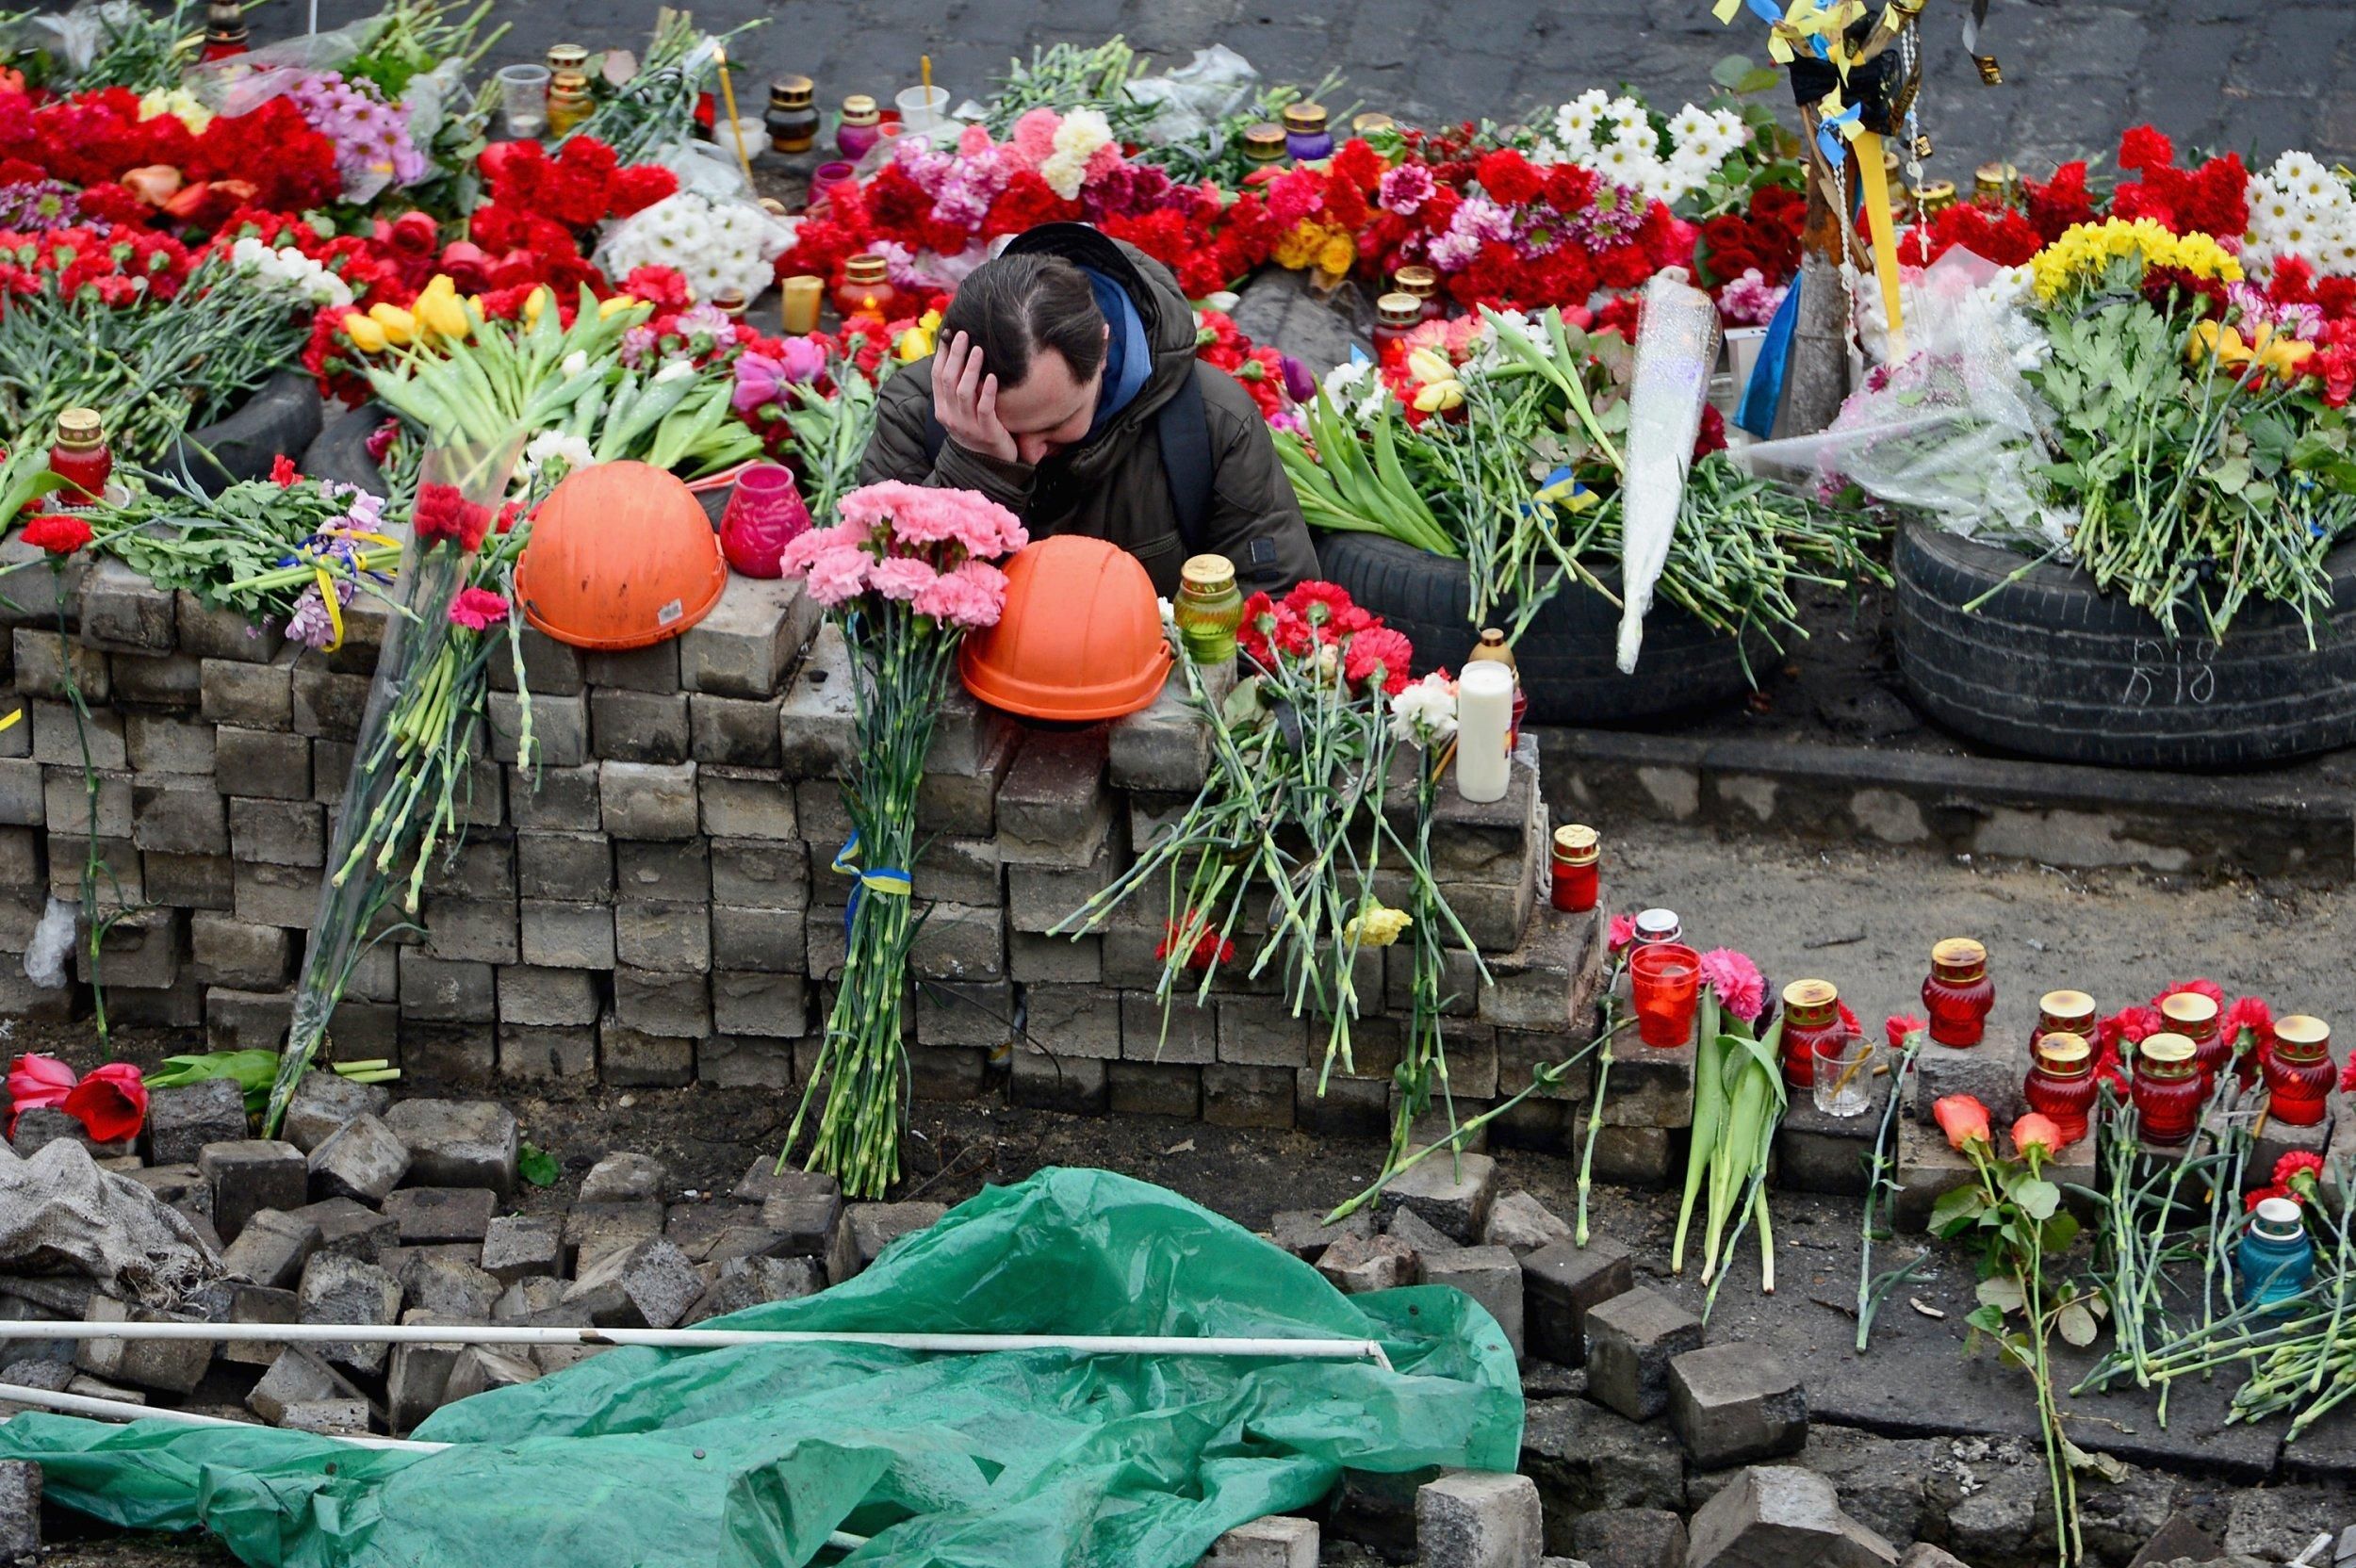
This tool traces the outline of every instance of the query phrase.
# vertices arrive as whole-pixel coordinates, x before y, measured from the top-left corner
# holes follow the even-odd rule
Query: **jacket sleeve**
[[[1216,470],[1211,506],[1203,530],[1207,547],[1228,557],[1235,565],[1238,584],[1248,593],[1257,589],[1280,594],[1298,581],[1317,577],[1320,566],[1290,481],[1277,457],[1270,433],[1255,404],[1224,374],[1205,367],[1198,371],[1204,396]]]
[[[870,436],[859,469],[861,485],[890,481],[974,491],[1021,515],[1031,500],[1035,471],[1030,465],[1002,462],[967,450],[953,441],[943,441],[937,458],[926,458],[924,434],[931,407],[930,360],[902,369],[886,383],[879,396],[876,425]]]

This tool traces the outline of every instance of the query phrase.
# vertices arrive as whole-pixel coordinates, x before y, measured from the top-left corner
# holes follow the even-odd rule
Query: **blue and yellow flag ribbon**
[[[844,926],[846,945],[850,939],[853,923],[864,892],[871,890],[882,896],[907,898],[912,896],[912,879],[908,872],[895,868],[862,868],[857,863],[860,846],[860,835],[855,829],[832,858],[831,870],[837,874],[856,877],[857,881],[845,910]]]

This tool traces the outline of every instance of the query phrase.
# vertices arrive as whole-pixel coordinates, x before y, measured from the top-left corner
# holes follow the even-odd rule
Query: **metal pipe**
[[[123,1421],[154,1420],[192,1427],[251,1430],[280,1429],[217,1416],[0,1382],[0,1400],[95,1418]],[[454,1446],[449,1444],[337,1433],[319,1433],[328,1440],[373,1449],[435,1454]],[[826,1545],[850,1552],[866,1544],[869,1539],[842,1531],[831,1532]]]
[[[685,1329],[667,1330],[513,1325],[471,1326],[448,1325],[218,1324],[172,1320],[144,1322],[76,1322],[0,1320],[0,1338],[294,1343],[644,1346],[676,1349],[701,1349],[765,1345],[851,1344],[927,1353],[983,1353],[1060,1349],[1081,1354],[1128,1354],[1236,1358],[1372,1361],[1385,1371],[1394,1370],[1378,1341],[1230,1337],[917,1333]]]

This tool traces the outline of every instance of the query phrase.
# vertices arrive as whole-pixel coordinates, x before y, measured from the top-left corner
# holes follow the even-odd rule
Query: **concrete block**
[[[1106,1064],[1108,1106],[1115,1115],[1169,1117],[1187,1120],[1199,1119],[1202,1110],[1202,1083],[1200,1067],[1185,1064],[1121,1061]]]
[[[407,1173],[412,1160],[406,1144],[376,1115],[357,1115],[319,1143],[308,1155],[310,1197],[319,1201],[342,1196],[368,1203],[383,1204]],[[402,1240],[411,1240],[404,1230]]]
[[[697,1038],[708,1031],[708,1024],[696,1028],[692,1034],[661,1034],[630,1027],[610,1015],[599,1026],[599,1076],[608,1086],[678,1087],[695,1081]],[[666,1015],[685,1011],[685,991],[681,991],[678,1007],[664,1004],[657,1009]],[[695,981],[700,994],[701,976],[671,978]]]
[[[918,1038],[927,1047],[972,1047],[993,1048],[1004,1045],[1010,1037],[1011,1021],[1017,1013],[1012,983],[1002,981],[976,983],[939,983],[922,988],[915,998],[915,1021]]]
[[[816,629],[821,612],[796,580],[754,579],[732,573],[720,599],[703,620],[678,640],[679,682],[686,691],[737,698],[766,698],[776,696],[784,685],[785,674]]]
[[[237,890],[233,862],[226,855],[184,857],[151,853],[140,856],[140,872],[145,897],[155,904],[193,910],[230,911],[237,906]],[[316,906],[316,887],[312,897]]]
[[[810,858],[800,845],[761,841],[714,840],[711,845],[711,896],[716,905],[743,907],[805,909],[810,904]]]
[[[386,1086],[356,1083],[332,1071],[315,1070],[306,1073],[297,1086],[280,1129],[286,1139],[308,1154],[346,1123],[362,1115],[382,1116],[391,1104],[391,1093]]]
[[[1895,1208],[1896,1222],[1900,1230],[1918,1233],[1927,1228],[1932,1211],[1939,1199],[1956,1187],[1972,1185],[1977,1180],[1977,1171],[1967,1156],[1950,1148],[1938,1127],[1903,1117],[1898,1126],[1895,1178],[1899,1189]]]
[[[83,1340],[77,1344],[74,1364],[95,1377],[149,1390],[182,1395],[191,1393],[204,1378],[217,1346],[207,1341],[156,1341]],[[100,1296],[91,1296],[82,1315],[85,1321],[96,1323],[153,1322],[169,1320],[163,1315]]]
[[[1631,1420],[1644,1420],[1661,1413],[1669,1402],[1671,1359],[1702,1346],[1701,1321],[1655,1291],[1638,1286],[1588,1308],[1585,1317],[1589,1396]]]
[[[39,1557],[41,1548],[41,1517],[42,1473],[39,1464],[28,1460],[0,1461],[0,1562],[13,1563],[27,1562]]]
[[[597,1039],[595,1026],[548,1027],[533,1025],[502,1025],[497,1034],[496,1048],[497,1074],[503,1080],[518,1082],[589,1081],[596,1075]]]
[[[196,594],[183,589],[174,595],[175,631],[173,644],[182,654],[204,659],[219,659],[254,663],[266,662],[277,655],[283,640],[274,632],[249,621],[235,608],[207,606]]]
[[[303,1217],[299,1210],[292,1214],[268,1208],[252,1216],[221,1258],[232,1276],[255,1285],[274,1289],[289,1288],[299,1281],[305,1266],[320,1245],[321,1233],[316,1220]]]
[[[667,1328],[677,1325],[704,1292],[703,1280],[679,1248],[657,1235],[608,1254],[583,1272],[563,1298],[565,1307],[586,1312],[598,1327]]]
[[[12,646],[17,694],[61,703],[69,701],[69,672],[73,688],[80,692],[86,703],[96,709],[106,702],[112,693],[106,653],[71,638],[61,641],[58,632],[20,627],[13,629]]]
[[[200,662],[200,716],[218,725],[252,731],[285,732],[292,728],[292,658],[284,653],[266,664],[207,658]],[[229,763],[217,736],[217,770]],[[307,757],[308,741],[303,743]]]
[[[410,1307],[409,1322],[417,1313],[427,1313],[447,1320],[463,1323],[490,1322],[493,1306],[507,1287],[477,1265],[480,1248],[451,1250],[436,1246],[425,1246],[404,1250],[398,1278]]]
[[[295,1345],[282,1351],[246,1396],[247,1407],[271,1425],[283,1425],[288,1408],[333,1399],[347,1399],[359,1402],[365,1412],[366,1400],[360,1390],[312,1349]]]
[[[1588,1512],[1572,1522],[1571,1548],[1595,1568],[1684,1568],[1688,1541],[1685,1524],[1676,1512],[1660,1509],[1636,1509]]]
[[[909,972],[924,978],[945,981],[996,981],[1005,975],[1005,935],[1001,909],[934,902],[910,944]]]
[[[521,831],[579,831],[596,826],[601,821],[600,767],[593,763],[576,768],[545,767],[535,770],[507,769],[513,825]]]
[[[1524,1282],[1521,1263],[1509,1249],[1478,1245],[1437,1253],[1419,1252],[1422,1283],[1446,1284],[1461,1290],[1483,1307],[1496,1321],[1517,1360],[1524,1354]]]
[[[1807,1441],[1808,1424],[1807,1396],[1800,1380],[1773,1351],[1731,1341],[1685,1352],[1671,1359],[1669,1380],[1671,1423],[1699,1467],[1714,1469],[1796,1454]]]
[[[158,1088],[151,1091],[144,1140],[147,1160],[154,1165],[182,1165],[195,1162],[205,1144],[232,1142],[243,1138],[248,1129],[243,1091],[233,1080],[214,1079],[175,1088]]]
[[[768,769],[731,768],[703,770],[699,783],[703,832],[714,839],[784,842],[799,838],[794,791],[788,781]]]
[[[586,685],[657,694],[674,694],[679,692],[678,639],[667,639],[641,648],[620,651],[593,651],[583,654],[583,673]]]
[[[1496,1200],[1481,1235],[1483,1245],[1506,1247],[1519,1258],[1573,1238],[1573,1228],[1531,1194],[1519,1190]]]
[[[519,832],[515,844],[516,887],[524,900],[551,900],[572,903],[602,903],[610,901],[614,890],[614,845],[602,832]]]
[[[990,749],[981,753],[970,771],[944,771],[932,761],[918,789],[917,825],[923,833],[985,837],[995,831],[997,792],[1008,768],[1019,754],[1023,735],[985,725],[978,727],[992,743]],[[939,758],[946,729],[937,727],[933,757]],[[992,710],[985,710],[997,727],[1006,722]],[[953,695],[973,702],[959,688]]]
[[[1251,1066],[1299,1069],[1322,1060],[1327,1026],[1306,1011],[1296,1017],[1287,999],[1269,996],[1221,996],[1217,1001],[1219,1061]]]
[[[131,786],[131,840],[139,850],[187,855],[221,856],[229,853],[230,841],[221,797],[210,780],[151,784],[141,783]],[[62,813],[58,825],[62,831],[66,820],[82,820],[78,812]]]
[[[239,921],[230,914],[201,909],[190,915],[191,973],[203,982],[255,990],[270,990],[287,983],[292,947],[286,928]]]
[[[809,988],[806,977],[796,974],[750,972],[715,972],[711,979],[712,1023],[721,1037],[732,1037],[750,1047],[762,1040],[800,1038],[809,1032]],[[708,1083],[715,1081],[707,1070],[703,1075]]]
[[[529,715],[532,745],[532,762],[536,766],[577,767],[590,760],[590,713],[587,697],[533,692],[531,696]],[[487,694],[486,711],[490,729],[493,760],[502,763],[519,763],[526,714],[522,698],[514,693],[493,692]]]
[[[997,827],[1005,858],[1011,862],[1083,868],[1102,853],[1112,814],[1112,798],[1105,785],[1106,736],[1102,726],[1065,731],[1032,731],[998,790]]]
[[[1174,998],[1169,1005],[1146,991],[1120,992],[1121,1043],[1124,1059],[1135,1062],[1203,1066],[1220,1059],[1219,1049],[1221,1008],[1228,998],[1199,1007],[1190,995]],[[1280,1062],[1252,1063],[1250,1052],[1235,1058],[1249,1065],[1284,1065]],[[1301,1054],[1305,1059],[1305,1030],[1301,1030],[1302,1041]],[[1235,1026],[1239,1035],[1245,1030],[1244,1021],[1238,1020]],[[1299,1021],[1285,1020],[1299,1030]]]
[[[184,654],[144,655],[119,653],[110,657],[110,680],[115,699],[131,707],[184,715],[195,712],[201,701],[202,663],[197,658]]]
[[[445,1403],[453,1403],[481,1393],[532,1381],[542,1375],[538,1366],[526,1358],[486,1347],[470,1347],[461,1351],[451,1366],[444,1390]]]
[[[518,963],[520,956],[517,906],[514,901],[428,897],[422,916],[426,936],[422,953],[434,959],[457,964],[494,965]],[[488,1021],[479,1018],[467,1018],[462,1021]]]
[[[1837,1117],[1817,1108],[1811,1091],[1794,1089],[1775,1137],[1775,1184],[1788,1190],[1862,1196],[1867,1187],[1867,1171],[1890,1089],[1890,1077],[1872,1079],[1867,1110],[1856,1116]]]
[[[402,1100],[385,1112],[385,1122],[409,1149],[412,1159],[410,1180],[420,1185],[488,1188],[504,1200],[515,1195],[519,1137],[515,1117],[497,1102],[431,1099]]]
[[[603,904],[526,900],[518,906],[518,954],[523,963],[530,966],[598,971],[612,970],[615,961],[615,927],[613,908]]]
[[[605,831],[617,839],[680,840],[695,837],[700,825],[696,763],[684,761],[671,764],[609,760],[598,764],[601,819]]]
[[[625,895],[614,910],[615,951],[618,965],[626,969],[700,976],[711,969],[711,925],[708,903],[655,903]]]
[[[1915,1073],[1909,1086],[1909,1110],[1919,1122],[1932,1123],[1932,1105],[1940,1098],[1956,1094],[1972,1095],[1988,1107],[1992,1125],[2005,1129],[2024,1112],[2023,1086],[2029,1064],[2026,1036],[1991,1030],[1978,1046],[1958,1049],[1925,1040],[1917,1055]]]
[[[1890,1568],[1898,1555],[1887,1540],[1842,1513],[1833,1483],[1814,1472],[1795,1466],[1754,1466],[1695,1511],[1689,1524],[1688,1568],[1746,1568],[1755,1564],[1805,1564],[1811,1568]]]
[[[129,774],[112,768],[95,771],[97,792],[94,807],[88,789],[91,778],[78,766],[51,765],[44,768],[44,817],[52,834],[81,836],[88,832],[94,814],[101,839],[131,841],[135,824],[135,796]]]
[[[777,770],[782,759],[779,724],[781,698],[742,699],[697,694],[689,698],[691,757],[698,763]]]
[[[1585,1364],[1589,1313],[1597,1305],[1633,1289],[1632,1264],[1626,1247],[1606,1238],[1595,1238],[1584,1250],[1564,1239],[1531,1252],[1522,1260],[1529,1353],[1567,1366]]]
[[[482,1253],[483,1270],[511,1287],[524,1279],[553,1277],[562,1270],[561,1227],[555,1217],[544,1216],[508,1216],[492,1218],[486,1228]]]
[[[46,823],[46,797],[41,764],[29,758],[0,759],[0,821],[13,825],[41,827]]]
[[[1051,1056],[1030,1044],[1017,1044],[1010,1060],[1009,1089],[1011,1102],[1019,1106],[1084,1115],[1103,1115],[1109,1106],[1109,1086],[1104,1060],[1071,1055]]]
[[[1373,1216],[1362,1209],[1331,1225],[1325,1222],[1323,1210],[1280,1210],[1271,1217],[1270,1236],[1276,1245],[1306,1262],[1316,1264],[1332,1245],[1345,1236],[1356,1236],[1360,1241],[1370,1240],[1376,1233]]]
[[[483,1243],[501,1203],[498,1195],[483,1187],[411,1186],[392,1194],[384,1200],[384,1212],[397,1223],[400,1242],[403,1247],[465,1242]]]
[[[734,1257],[718,1263],[713,1282],[690,1311],[684,1322],[692,1324],[773,1302],[811,1296],[826,1287],[825,1272],[814,1258]]]
[[[425,1342],[393,1345],[388,1359],[385,1403],[388,1424],[395,1433],[406,1434],[445,1403],[449,1377],[465,1347],[455,1342]],[[403,1315],[403,1323],[432,1324],[439,1315],[412,1311]]]
[[[588,695],[593,752],[597,758],[640,764],[662,765],[687,763],[692,754],[692,727],[687,695],[679,693],[663,694],[593,687]]]
[[[711,1017],[706,975],[695,971],[655,972],[623,966],[616,969],[614,975],[614,1017],[624,1028],[649,1035],[691,1039],[711,1032]]]
[[[89,749],[88,765],[100,769],[119,771],[128,768],[123,714],[101,705],[91,710],[86,724],[77,728],[74,711],[66,701],[28,703],[32,730],[32,759],[45,767],[68,767],[78,771],[84,764],[83,743],[86,737]],[[86,701],[103,701],[85,693]]]
[[[1410,1209],[1445,1234],[1464,1244],[1477,1241],[1494,1202],[1497,1184],[1495,1161],[1487,1155],[1472,1153],[1454,1155],[1443,1152],[1425,1158],[1397,1177],[1384,1188],[1379,1202],[1380,1212],[1385,1216],[1402,1208]]]
[[[196,1163],[214,1187],[213,1223],[224,1240],[234,1242],[251,1216],[266,1208],[290,1212],[305,1205],[308,1173],[304,1155],[291,1144],[261,1139],[236,1139],[203,1146]]]
[[[1413,1283],[1416,1276],[1416,1258],[1406,1243],[1391,1236],[1346,1233],[1329,1244],[1316,1262],[1317,1269],[1337,1289],[1347,1294],[1362,1294]]]
[[[1203,1067],[1203,1119],[1210,1125],[1284,1129],[1294,1125],[1297,1070],[1222,1063]]]
[[[1200,789],[1205,777],[1209,754],[1209,727],[1199,720],[1186,697],[1186,671],[1174,669],[1161,694],[1145,710],[1113,722],[1108,727],[1108,769],[1111,781],[1118,789],[1189,795]]]
[[[582,691],[585,680],[582,651],[558,642],[533,628],[526,626],[519,632],[525,683],[536,698],[540,694],[575,694]],[[486,664],[491,687],[497,691],[515,690],[515,653],[502,644],[492,648]],[[493,636],[504,639],[505,632],[495,631]]]
[[[1415,1498],[1416,1544],[1421,1568],[1535,1568],[1543,1544],[1543,1520],[1536,1484],[1527,1476],[1464,1471],[1447,1474],[1418,1489]]]
[[[366,675],[335,673],[309,663],[297,664],[292,675],[292,727],[296,734],[350,743],[355,739],[366,705],[371,680]]]
[[[383,1267],[323,1251],[314,1256],[303,1271],[299,1294],[301,1321],[307,1324],[388,1326],[397,1322],[401,1295],[400,1284]],[[383,1343],[334,1342],[312,1347],[319,1358],[332,1364],[371,1377],[384,1371],[389,1348]]]
[[[1075,938],[1051,937],[1012,929],[1008,935],[1008,968],[1010,978],[1026,985],[1037,983],[1099,986],[1104,980],[1103,938],[1094,936]]]
[[[946,1216],[947,1206],[939,1202],[907,1201],[899,1202],[857,1202],[847,1205],[846,1220],[861,1270],[871,1266],[893,1244],[907,1236],[929,1229]]]
[[[294,1212],[293,1217],[309,1220],[319,1226],[321,1239],[317,1252],[345,1257],[355,1262],[379,1263],[386,1250],[398,1243],[397,1222],[350,1199],[338,1199],[310,1205]]]
[[[1117,994],[1095,987],[1039,985],[1025,988],[1026,1033],[1042,1046],[1061,1057],[1104,1060],[1119,1059],[1122,1054],[1121,1007]]]
[[[497,972],[497,1004],[501,1024],[556,1028],[594,1025],[601,1009],[596,985],[587,970],[517,966],[503,967]]]
[[[428,1022],[467,1023],[495,1021],[497,1015],[495,971],[491,962],[449,960],[430,954],[419,948],[402,948],[399,955],[401,1006],[403,1018]]]
[[[133,710],[124,715],[126,757],[131,767],[141,775],[177,775],[210,779],[216,771],[216,726],[175,715]]]
[[[1320,1530],[1315,1520],[1283,1515],[1272,1515],[1236,1527],[1221,1535],[1199,1561],[1196,1568],[1317,1568],[1320,1545]]]

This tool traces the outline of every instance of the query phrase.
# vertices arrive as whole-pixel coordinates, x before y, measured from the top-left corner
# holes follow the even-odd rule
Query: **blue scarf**
[[[1098,403],[1086,440],[1093,440],[1114,417],[1134,400],[1152,373],[1152,357],[1141,315],[1126,290],[1112,277],[1096,270],[1083,267],[1097,303],[1110,328]]]

